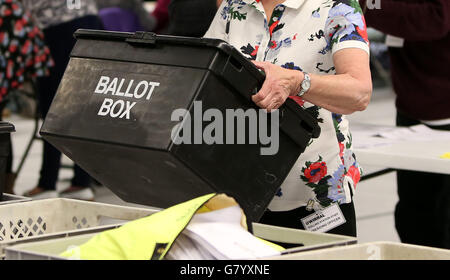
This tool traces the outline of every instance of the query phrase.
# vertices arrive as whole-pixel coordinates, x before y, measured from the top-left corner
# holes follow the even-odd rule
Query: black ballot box
[[[11,123],[5,122],[0,122],[0,203],[3,199],[3,192],[5,191],[6,177],[6,171],[8,162],[8,158],[10,154],[11,137],[11,133],[15,131],[15,127]]]
[[[235,198],[244,210],[250,221],[258,221],[296,161],[312,139],[319,136],[320,130],[316,120],[290,99],[278,112],[277,119],[272,113],[260,112],[251,99],[265,81],[265,75],[235,49],[224,41],[214,39],[162,36],[144,32],[128,33],[87,30],[78,30],[75,34],[77,40],[63,78],[41,130],[41,136],[79,165],[93,177],[125,201],[140,204],[164,208],[210,193],[225,193]]]

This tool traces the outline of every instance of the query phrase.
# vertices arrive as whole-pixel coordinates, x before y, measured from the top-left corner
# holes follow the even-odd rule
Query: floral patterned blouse
[[[303,71],[320,75],[335,75],[335,69],[333,61],[333,53],[346,48],[358,48],[370,52],[364,16],[357,0],[287,0],[274,8],[271,18],[267,20],[261,0],[224,0],[221,5],[205,37],[225,40],[250,59],[260,61],[267,61],[285,68]],[[304,206],[309,210],[320,210],[334,203],[344,204],[352,202],[352,197],[361,175],[361,170],[352,149],[352,138],[346,116],[336,114],[295,97],[295,101],[318,120],[322,130],[320,137],[313,140],[298,160],[269,206],[271,211],[287,211]]]

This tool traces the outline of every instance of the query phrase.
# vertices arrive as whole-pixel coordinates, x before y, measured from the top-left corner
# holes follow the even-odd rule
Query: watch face
[[[307,90],[309,89],[311,84],[310,81],[305,79],[302,83],[302,86],[303,90]]]

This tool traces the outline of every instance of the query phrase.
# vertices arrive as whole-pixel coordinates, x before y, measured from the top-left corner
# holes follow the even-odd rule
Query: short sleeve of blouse
[[[338,51],[347,48],[359,48],[369,53],[369,43],[366,24],[361,7],[359,5],[358,1],[354,0],[348,1],[333,1],[335,2],[332,8],[330,9],[325,28],[325,33],[329,47],[332,51],[333,54]]]
[[[227,41],[228,37],[226,33],[227,26],[226,28],[226,26],[228,22],[228,7],[229,9],[228,1],[223,0],[215,16],[208,30],[203,37],[206,38],[223,39],[221,40]]]

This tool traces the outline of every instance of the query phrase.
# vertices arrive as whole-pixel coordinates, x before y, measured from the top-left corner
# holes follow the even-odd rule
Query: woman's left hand
[[[252,61],[256,66],[257,68],[261,69],[265,72],[266,78],[262,87],[258,93],[252,96],[252,99],[259,107],[268,111],[276,110],[283,105],[288,97],[298,94],[301,88],[301,83],[304,79],[304,75],[301,71],[286,69],[269,62],[262,62]]]

